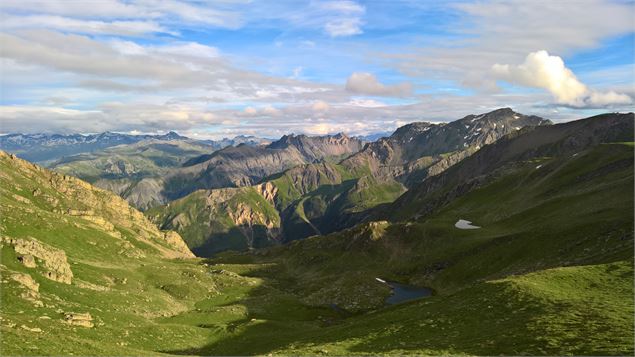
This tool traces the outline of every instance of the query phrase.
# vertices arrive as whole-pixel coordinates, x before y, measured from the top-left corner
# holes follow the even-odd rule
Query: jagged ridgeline
[[[225,250],[245,250],[337,231],[363,221],[376,206],[392,202],[409,188],[430,176],[436,175],[501,137],[527,126],[551,125],[550,121],[538,117],[519,114],[508,108],[504,108],[480,115],[471,115],[451,123],[435,124],[423,122],[409,124],[398,129],[390,136],[368,144],[357,153],[358,143],[342,135],[322,139],[299,136],[286,136],[265,148],[229,148],[192,162],[197,165],[208,165],[204,172],[198,171],[195,182],[202,189],[166,205],[149,210],[147,215],[163,228],[177,230],[197,255],[206,256]],[[270,166],[269,156],[277,157],[285,153],[286,157],[301,157],[305,159],[285,159],[285,165]],[[265,174],[284,169],[289,163],[305,163],[264,178],[256,185],[248,186]],[[328,161],[306,163],[307,158],[324,158],[331,157]],[[236,189],[208,189],[219,186],[246,186]],[[262,170],[255,174],[245,176],[245,167],[254,172]],[[335,161],[336,154],[347,156]]]

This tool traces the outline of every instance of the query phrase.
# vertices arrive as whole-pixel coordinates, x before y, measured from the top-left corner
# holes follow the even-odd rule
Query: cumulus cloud
[[[384,85],[377,80],[376,76],[370,73],[362,72],[354,72],[347,80],[345,87],[347,91],[360,94],[379,96],[385,96],[400,97],[412,95],[412,85],[406,82],[393,85]]]
[[[510,0],[500,1],[453,2],[451,6],[460,12],[460,20],[446,25],[445,30],[456,35],[456,39],[445,37],[438,39],[432,38],[433,44],[399,56],[402,60],[397,62],[398,68],[411,76],[449,80],[454,80],[468,87],[491,92],[497,88],[491,77],[487,75],[494,63],[520,63],[529,52],[538,49],[543,49],[553,53],[570,54],[576,51],[590,49],[599,47],[603,39],[633,32],[633,4],[622,1],[598,0],[586,0],[582,3],[569,1],[540,1]]]
[[[553,56],[543,50],[528,54],[523,63],[519,65],[497,64],[493,65],[492,71],[495,78],[519,85],[545,89],[551,93],[558,103],[576,107],[597,106],[607,106],[615,104],[628,104],[633,101],[628,95],[611,92],[603,93],[591,90],[575,76],[573,72],[565,66],[564,61],[558,56]]]

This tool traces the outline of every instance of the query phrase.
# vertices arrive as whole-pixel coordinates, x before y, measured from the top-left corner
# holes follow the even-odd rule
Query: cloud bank
[[[592,91],[576,77],[570,69],[566,67],[561,57],[549,55],[547,51],[543,50],[529,53],[521,65],[495,64],[491,67],[495,78],[519,85],[545,89],[551,93],[559,104],[569,105],[575,107],[600,107],[613,105],[631,104],[632,100],[628,95],[617,93],[613,91],[605,92]]]
[[[370,73],[362,72],[355,72],[348,78],[345,86],[346,90],[355,93],[376,96],[385,96],[402,97],[412,95],[412,85],[406,82],[394,85],[384,85],[377,80],[376,76]]]

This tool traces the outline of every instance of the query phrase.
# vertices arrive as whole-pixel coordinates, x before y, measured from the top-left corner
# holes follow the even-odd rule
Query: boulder
[[[64,322],[71,325],[80,326],[90,328],[94,327],[92,316],[88,313],[76,313],[70,312],[72,313],[66,313],[64,317]]]

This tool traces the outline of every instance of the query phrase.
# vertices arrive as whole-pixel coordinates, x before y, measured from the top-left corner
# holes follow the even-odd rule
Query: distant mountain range
[[[80,153],[87,153],[105,149],[113,146],[131,144],[146,140],[175,141],[195,141],[172,131],[161,135],[135,135],[107,132],[89,135],[75,134],[64,135],[58,134],[9,134],[0,136],[0,149],[14,154],[26,160],[33,162],[45,163]],[[242,144],[253,145],[267,144],[270,140],[249,136],[238,136],[233,139],[209,140],[196,140],[202,145],[206,145],[215,150],[229,146]]]

